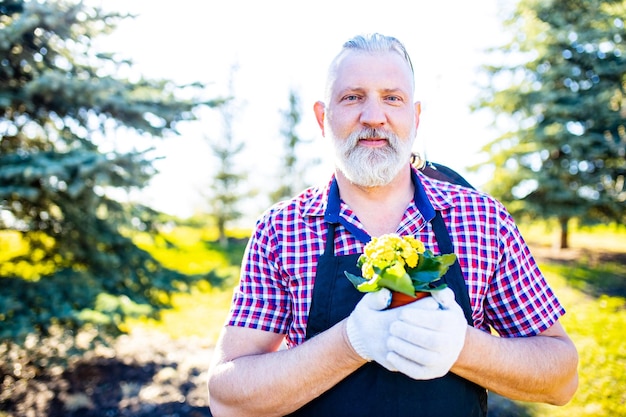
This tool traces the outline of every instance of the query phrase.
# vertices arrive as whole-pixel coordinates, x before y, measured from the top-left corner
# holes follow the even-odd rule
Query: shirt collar
[[[341,201],[339,193],[339,188],[334,175],[328,188],[328,193],[327,204],[324,216],[325,221],[329,223],[341,224],[352,232],[359,240],[368,241],[371,239],[363,230],[357,228],[353,225],[343,219],[340,214],[341,206]],[[429,222],[435,217],[435,210],[428,197],[420,179],[415,169],[411,169],[411,177],[414,187],[414,195],[413,199],[415,205],[427,222]]]
[[[430,201],[418,174],[416,169],[412,167],[411,171],[411,175],[412,181],[414,185],[415,190],[414,195],[414,201],[416,206],[426,221],[429,222],[434,218],[435,214],[435,209]]]

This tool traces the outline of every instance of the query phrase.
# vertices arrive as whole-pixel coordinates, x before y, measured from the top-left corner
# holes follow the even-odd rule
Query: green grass
[[[235,243],[226,251],[215,242],[216,236],[214,230],[209,228],[178,227],[154,240],[142,235],[136,239],[137,244],[150,252],[167,267],[188,274],[204,274],[213,273],[223,279],[223,286],[213,287],[203,280],[188,292],[178,293],[172,296],[172,308],[162,312],[159,320],[149,319],[130,319],[125,322],[124,328],[131,331],[139,328],[163,332],[173,338],[192,337],[202,338],[209,345],[214,345],[228,313],[234,286],[238,280],[241,260],[245,246],[244,242]],[[241,232],[232,237],[241,238]]]
[[[626,339],[623,335],[626,324],[626,227],[603,226],[592,229],[577,230],[572,233],[569,252],[572,256],[564,256],[562,261],[556,256],[547,261],[540,262],[540,266],[568,313],[560,320],[579,350],[579,389],[570,403],[562,407],[514,402],[530,416],[539,417],[626,416]],[[537,245],[546,244],[550,239],[540,233],[541,228],[536,225],[527,230],[522,228],[528,241]]]
[[[568,285],[566,276],[559,273],[546,272],[547,278],[568,311],[561,321],[579,350],[579,389],[570,403],[563,407],[515,402],[529,411],[531,416],[561,416],[565,417],[588,416],[622,416],[626,415],[626,353],[626,340],[622,335],[626,325],[626,301],[624,297],[602,295],[598,297],[590,296]],[[550,264],[542,264],[543,270],[550,270]]]
[[[160,320],[148,319],[135,319],[127,320],[125,324],[128,330],[139,329],[153,330],[165,333],[174,338],[198,337],[205,341],[206,345],[212,346],[216,342],[229,310],[232,293],[232,288],[211,288],[206,285],[200,285],[192,289],[190,293],[175,294],[172,300],[173,308],[162,312]]]
[[[626,226],[621,226],[616,224],[604,225],[599,225],[592,227],[580,227],[574,223],[570,226],[569,243],[572,248],[585,248],[591,250],[601,250],[611,252],[617,252],[626,253]],[[558,240],[560,231],[557,225],[551,222],[537,222],[530,224],[522,224],[519,226],[525,239],[532,244],[539,246],[553,246]]]

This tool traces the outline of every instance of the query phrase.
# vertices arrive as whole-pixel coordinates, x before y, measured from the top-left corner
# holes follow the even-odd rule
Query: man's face
[[[369,187],[387,185],[409,161],[418,122],[419,105],[413,102],[413,78],[409,66],[399,54],[393,52],[369,53],[349,51],[337,60],[335,70],[331,74],[329,98],[323,121],[324,132],[330,137],[334,144],[337,168],[354,184]]]

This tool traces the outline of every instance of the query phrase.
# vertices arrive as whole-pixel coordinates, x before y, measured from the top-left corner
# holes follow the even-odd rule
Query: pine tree
[[[154,232],[156,213],[145,206],[125,204],[120,197],[145,186],[155,172],[148,149],[119,150],[109,138],[130,131],[153,138],[176,133],[176,123],[194,119],[194,109],[201,105],[214,106],[218,101],[201,99],[202,85],[179,86],[168,80],[130,80],[121,74],[129,73],[133,63],[113,53],[98,53],[93,46],[93,40],[114,30],[118,23],[129,16],[105,12],[81,2],[59,1],[50,2],[7,0],[0,2],[0,215],[0,240],[14,239],[10,246],[14,256],[8,259],[0,254],[0,278],[3,290],[0,295],[0,340],[20,341],[29,333],[46,334],[53,324],[71,330],[94,325],[106,333],[115,334],[126,315],[138,312],[155,312],[168,305],[168,294],[194,279],[164,268],[152,256],[135,245],[131,237],[139,232]]]
[[[271,202],[275,202],[293,197],[299,191],[305,188],[305,170],[315,164],[319,163],[319,160],[302,161],[298,154],[302,145],[308,143],[300,137],[297,131],[299,125],[301,121],[301,108],[300,99],[296,91],[292,89],[289,92],[289,106],[287,110],[281,111],[284,123],[281,133],[284,140],[283,153],[283,162],[280,166],[280,171],[278,177],[278,186],[270,195]]]
[[[216,170],[213,174],[211,187],[207,196],[209,203],[209,213],[215,222],[218,230],[218,239],[222,248],[227,248],[229,243],[226,231],[229,224],[241,218],[243,214],[238,207],[245,198],[252,193],[241,190],[241,185],[248,175],[236,167],[237,156],[244,150],[245,146],[244,142],[237,140],[234,133],[234,121],[238,104],[234,98],[234,80],[237,69],[235,64],[231,69],[229,84],[229,93],[231,97],[218,108],[222,122],[222,135],[218,138],[207,138],[208,143],[217,161]]]
[[[512,212],[533,217],[558,219],[561,229],[560,247],[567,247],[569,221],[575,218],[583,222],[624,222],[626,218],[626,29],[624,25],[626,6],[625,1],[573,0],[552,1],[520,0],[508,24],[514,38],[503,49],[507,62],[487,68],[491,82],[478,106],[488,107],[498,115],[509,115],[509,130],[486,147],[495,168],[495,174],[489,190],[511,206]]]

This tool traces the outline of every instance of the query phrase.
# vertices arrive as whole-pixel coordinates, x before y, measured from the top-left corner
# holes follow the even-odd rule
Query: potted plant
[[[392,293],[392,299],[389,309],[429,296],[432,292],[444,289],[448,285],[440,279],[457,258],[455,254],[434,255],[432,251],[426,250],[422,242],[410,236],[403,236],[393,233],[374,238],[364,247],[364,252],[357,261],[357,266],[361,268],[362,276],[357,276],[345,271],[345,275],[359,291],[364,292],[378,291],[382,288],[388,288]]]

